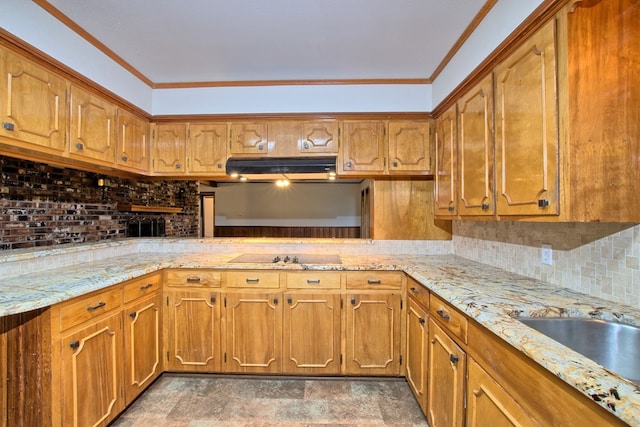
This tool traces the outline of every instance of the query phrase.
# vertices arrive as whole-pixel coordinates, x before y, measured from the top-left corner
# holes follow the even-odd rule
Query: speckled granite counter
[[[504,340],[629,424],[640,427],[640,387],[607,371],[599,365],[515,320],[512,316],[570,316],[599,318],[640,325],[640,310],[630,307],[623,307],[607,301],[552,286],[548,284],[451,255],[352,255],[340,253],[342,264],[314,265],[228,263],[241,253],[154,253],[140,252],[79,263],[73,265],[5,278],[0,285],[0,315],[7,315],[44,307],[148,273],[166,268],[278,269],[341,270],[402,270]]]

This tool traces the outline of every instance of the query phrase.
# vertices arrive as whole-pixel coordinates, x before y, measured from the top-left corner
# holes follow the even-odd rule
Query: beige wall
[[[550,224],[544,223],[493,222],[454,221],[453,228],[454,253],[460,256],[548,282],[555,285],[569,288],[609,300],[640,307],[640,225],[629,224],[573,223]],[[553,265],[542,265],[541,260],[541,247],[542,243],[551,244],[553,251]]]

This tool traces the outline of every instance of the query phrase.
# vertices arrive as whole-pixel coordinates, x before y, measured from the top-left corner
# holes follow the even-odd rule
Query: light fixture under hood
[[[325,180],[335,175],[336,167],[336,157],[275,157],[273,158],[228,158],[226,165],[226,173],[231,176],[240,176],[245,177],[251,180],[276,180],[285,178],[291,180],[302,179],[306,180],[315,179]]]

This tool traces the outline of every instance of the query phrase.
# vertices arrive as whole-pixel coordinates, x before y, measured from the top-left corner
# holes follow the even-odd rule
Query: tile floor
[[[366,426],[372,425],[428,427],[427,422],[404,379],[356,379],[334,378],[320,379],[233,377],[164,374],[111,425],[115,427],[144,426],[160,427],[251,426]]]

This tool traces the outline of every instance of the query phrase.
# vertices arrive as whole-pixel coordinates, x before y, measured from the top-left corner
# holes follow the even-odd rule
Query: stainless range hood
[[[330,174],[335,174],[336,168],[336,157],[310,157],[306,158],[290,157],[275,157],[273,158],[228,158],[226,165],[226,173],[232,176],[237,175],[245,177],[253,180],[257,179],[266,180],[287,178],[288,179],[322,179],[326,180]]]

